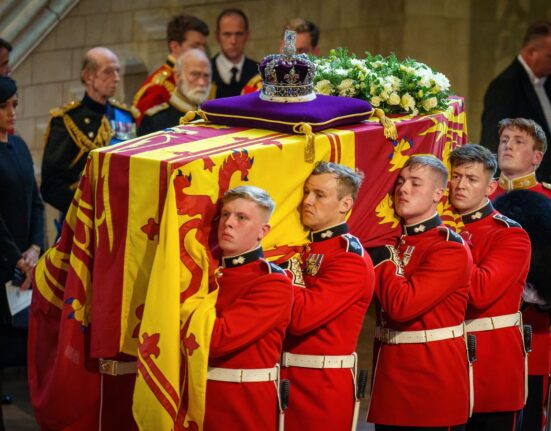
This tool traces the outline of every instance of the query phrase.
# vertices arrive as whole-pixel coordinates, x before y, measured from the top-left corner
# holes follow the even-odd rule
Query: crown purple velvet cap
[[[302,123],[309,123],[314,133],[332,127],[360,122],[370,117],[373,111],[372,107],[368,102],[358,99],[333,96],[317,95],[316,99],[309,101],[294,103],[278,103],[262,100],[257,92],[245,95],[218,99],[205,102],[201,107],[208,120],[214,123],[232,126],[254,128],[259,128],[279,131],[287,133],[297,133],[296,125]]]
[[[201,110],[208,121],[225,125],[274,130],[289,133],[304,133],[304,129],[315,132],[329,128],[358,122],[369,118],[374,110],[367,101],[353,98],[319,95],[315,95],[313,83],[317,66],[304,54],[296,55],[296,32],[286,31],[284,38],[284,54],[273,54],[264,58],[259,67],[263,82],[262,91],[242,96],[231,97],[208,101],[201,106]]]

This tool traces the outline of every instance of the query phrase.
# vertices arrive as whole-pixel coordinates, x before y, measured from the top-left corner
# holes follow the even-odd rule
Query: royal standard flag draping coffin
[[[311,171],[313,164],[304,162],[304,137],[281,134],[255,129],[247,129],[219,141],[222,151],[213,151],[216,140],[208,142],[212,153],[207,159],[174,162],[161,224],[159,244],[147,293],[140,331],[138,377],[136,383],[133,408],[135,417],[140,429],[202,429],[204,411],[208,349],[214,316],[215,290],[209,293],[208,281],[217,265],[209,251],[216,225],[217,202],[227,189],[245,184],[253,184],[267,190],[275,200],[277,209],[272,220],[273,230],[262,244],[269,254],[283,256],[293,252],[293,246],[303,244],[307,234],[300,224],[298,208],[301,198],[303,183]],[[339,162],[354,166],[354,134],[344,133],[340,139],[342,151],[337,157]],[[319,136],[315,150],[320,160],[331,158],[331,142],[327,136]],[[222,150],[231,141],[240,143],[237,148]],[[191,152],[195,149],[188,144],[185,148]]]
[[[216,229],[216,203],[227,189],[244,184],[253,184],[268,191],[277,204],[272,221],[273,229],[263,242],[263,247],[270,256],[289,256],[306,241],[306,232],[300,224],[299,211],[303,183],[311,172],[313,164],[304,162],[305,141],[303,137],[283,135],[256,129],[248,129],[235,134],[225,135],[223,139],[211,139],[208,144],[210,154],[207,159],[171,161],[173,171],[161,225],[161,237],[149,286],[140,330],[139,371],[134,397],[134,415],[141,429],[202,429],[204,410],[208,348],[214,315],[215,292],[209,293],[205,273],[205,262],[210,264],[208,271],[211,275],[217,264],[208,253],[216,243],[213,239]],[[451,149],[463,143],[464,120],[456,130],[450,122],[461,117],[462,103],[458,99],[446,113],[415,122],[411,128],[401,127],[403,141],[387,141],[389,153],[369,155],[368,144],[382,148],[381,127],[373,124],[371,136],[374,141],[358,139],[369,137],[364,126],[352,126],[346,130],[330,129],[316,135],[316,160],[327,160],[351,166],[362,166],[369,178],[364,199],[369,200],[369,187],[377,184],[382,173],[398,171],[409,157],[406,153],[435,153],[444,159]],[[184,146],[190,153],[201,148],[200,141]],[[170,322],[159,314],[159,310],[170,310]],[[194,125],[175,129],[191,131]],[[173,338],[163,340],[163,330]],[[174,304],[180,304],[180,314]],[[241,144],[237,149],[231,142]],[[180,148],[172,147],[172,151],[178,152]],[[354,211],[353,216],[363,218]],[[417,146],[415,152],[407,151]],[[177,256],[179,261],[174,269]],[[176,345],[178,334],[180,343]]]
[[[91,252],[94,238],[91,182],[82,180],[67,215],[63,232],[55,247],[49,249],[38,263],[35,271],[34,290],[29,326],[28,359],[29,386],[36,419],[43,430],[58,430],[74,424],[78,430],[78,424],[87,419],[89,411],[95,411],[99,400],[99,378],[97,361],[90,358],[88,351],[90,332],[90,299],[92,257]],[[88,425],[94,426],[96,419],[93,415]],[[89,178],[91,173],[87,170],[84,177]]]
[[[272,220],[273,229],[263,243],[267,256],[291,256],[306,240],[306,231],[301,228],[298,209],[302,195],[302,186],[314,164],[304,162],[305,137],[258,129],[237,128],[207,124],[181,126],[90,153],[84,176],[66,221],[61,239],[42,259],[37,267],[30,339],[38,341],[30,347],[29,368],[32,401],[38,421],[44,429],[58,429],[73,423],[87,413],[99,411],[99,377],[96,358],[111,358],[120,353],[139,357],[139,369],[134,396],[134,414],[142,429],[176,429],[194,424],[200,429],[204,402],[204,377],[215,290],[209,292],[207,281],[216,264],[209,253],[215,242],[217,201],[227,188],[248,183],[264,188],[274,197],[277,207]],[[368,122],[321,131],[315,138],[315,160],[328,160],[361,168],[367,175],[349,222],[352,230],[366,246],[376,245],[386,236],[399,234],[390,196],[392,184],[399,169],[412,154],[431,153],[445,160],[450,150],[466,141],[463,100],[455,98],[450,100],[449,109],[429,116],[397,118],[398,140],[387,140],[379,123]],[[164,342],[178,335],[178,344]]]

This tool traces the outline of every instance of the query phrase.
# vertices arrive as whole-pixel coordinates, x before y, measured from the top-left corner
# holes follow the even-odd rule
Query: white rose
[[[391,105],[399,105],[401,100],[399,95],[395,92],[392,92],[389,97],[388,99],[388,103]]]
[[[419,82],[419,84],[423,87],[431,87],[432,85],[433,76],[432,72],[428,69],[424,68],[418,68],[415,74],[421,78]]]
[[[436,97],[431,97],[422,101],[422,106],[424,110],[428,112],[437,106],[437,101]]]
[[[434,76],[433,78],[435,83],[438,88],[437,92],[438,91],[448,91],[450,86],[450,84],[448,78],[443,74],[439,72],[437,72]]]
[[[316,83],[315,88],[314,88],[316,93],[326,95],[331,95],[333,91],[333,87],[329,80],[321,80]]]
[[[334,71],[336,75],[344,77],[348,75],[348,71],[346,69],[340,68],[338,68]]]

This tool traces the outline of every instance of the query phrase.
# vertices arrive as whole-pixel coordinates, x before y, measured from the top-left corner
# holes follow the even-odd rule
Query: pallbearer
[[[519,414],[525,403],[525,363],[526,355],[524,350],[521,315],[519,311],[521,297],[530,263],[530,242],[528,236],[518,223],[504,216],[495,210],[488,198],[498,186],[492,178],[497,166],[494,155],[482,146],[470,144],[454,150],[449,157],[452,168],[450,187],[452,205],[460,212],[465,227],[461,234],[470,245],[473,257],[473,267],[466,320],[467,331],[476,335],[477,343],[477,361],[474,365],[474,413],[467,426],[468,430],[513,430],[521,424]]]
[[[467,304],[472,259],[467,246],[459,236],[443,225],[437,213],[437,207],[447,184],[448,173],[441,161],[431,156],[413,156],[404,165],[395,184],[394,197],[395,212],[401,217],[403,233],[398,243],[375,248],[369,251],[375,265],[378,324],[376,331],[375,362],[371,403],[367,420],[376,424],[376,430],[464,430],[469,412],[469,392],[468,361],[463,322]]]
[[[352,208],[362,181],[362,175],[347,167],[333,163],[320,162],[305,183],[301,212],[303,224],[310,229],[310,245],[302,260],[303,285],[294,285],[295,299],[291,321],[285,341],[282,363],[284,376],[290,380],[289,408],[286,414],[285,431],[330,430],[348,431],[353,428],[354,407],[356,403],[354,382],[357,368],[356,346],[366,311],[373,293],[373,270],[371,261],[358,239],[349,233],[345,218]]]
[[[222,251],[221,266],[217,272],[219,291],[216,306],[216,316],[210,347],[204,431],[218,430],[241,431],[278,430],[279,403],[278,399],[279,369],[278,362],[281,355],[283,339],[290,317],[293,293],[290,282],[281,268],[264,260],[260,242],[270,229],[269,220],[274,207],[273,201],[264,190],[248,185],[229,190],[224,196],[218,232],[219,247]]]

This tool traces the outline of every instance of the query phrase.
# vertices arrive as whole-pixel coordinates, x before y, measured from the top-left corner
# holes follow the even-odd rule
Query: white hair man
[[[197,49],[189,49],[176,59],[174,71],[176,86],[168,102],[162,103],[146,111],[143,118],[138,131],[138,135],[144,135],[167,128],[178,125],[180,119],[186,112],[197,110],[199,105],[205,101],[209,95],[211,82],[211,67],[210,62],[204,51]]]

